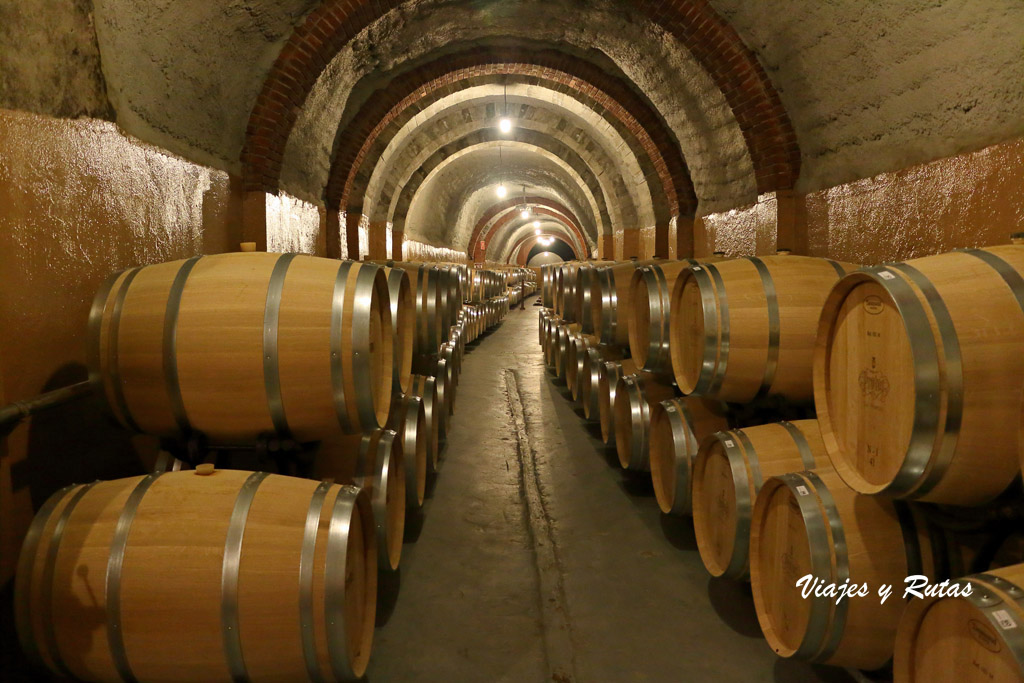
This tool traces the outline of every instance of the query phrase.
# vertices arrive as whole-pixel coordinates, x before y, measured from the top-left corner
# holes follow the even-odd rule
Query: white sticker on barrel
[[[692,270],[696,271],[700,271],[703,269],[699,266],[694,266],[693,265]]]
[[[887,270],[883,270],[878,273],[880,277],[886,280],[891,280],[896,278],[895,274]]]
[[[724,443],[727,448],[733,448],[736,446],[735,445],[734,441],[730,439],[725,439]]]
[[[1006,610],[995,610],[992,614],[993,617],[1002,629],[1007,630],[1016,628],[1017,624]]]
[[[809,495],[809,491],[806,486],[798,485],[796,488],[797,493],[801,496],[805,496]]]

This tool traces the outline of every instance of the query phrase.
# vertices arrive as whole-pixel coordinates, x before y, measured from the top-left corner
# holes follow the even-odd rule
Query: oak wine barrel
[[[31,659],[61,676],[112,683],[121,681],[352,680],[364,674],[370,654],[376,613],[377,569],[373,514],[368,493],[353,487],[263,473],[213,469],[207,465],[193,471],[171,472],[67,487],[52,495],[33,520],[20,555],[14,589],[15,622],[22,647]]]
[[[927,683],[946,680],[961,683],[1024,682],[1024,565],[1019,564],[963,578],[953,583],[946,595],[912,600],[901,619],[896,637],[893,671],[896,683]]]
[[[693,460],[697,454],[700,443],[712,433],[729,429],[728,409],[725,403],[700,397],[675,397],[651,406],[650,441],[650,465],[653,488],[662,513],[682,516],[691,514],[691,488]]]
[[[905,605],[898,592],[882,603],[876,591],[885,583],[900,591],[907,576],[922,575],[936,581],[949,579],[964,567],[959,558],[966,552],[925,522],[915,506],[877,496],[866,496],[851,490],[831,468],[823,470],[787,474],[765,480],[755,502],[750,536],[750,571],[756,614],[769,645],[779,656],[870,670],[878,669],[892,657],[896,629]],[[840,585],[846,582],[869,585],[869,595],[836,602],[826,594],[803,599],[798,581],[805,576]]]
[[[442,413],[446,413],[447,409],[442,403],[437,391],[435,378],[424,375],[413,375],[410,389],[411,395],[420,398],[423,405],[425,424],[425,435],[427,464],[431,472],[437,472],[440,454],[439,445],[441,430]]]
[[[650,418],[651,405],[671,398],[676,395],[674,386],[664,383],[653,373],[642,371],[634,375],[626,375],[620,378],[616,391],[613,405],[614,415],[614,433],[619,463],[625,469],[636,471],[650,471],[649,450]]]
[[[599,339],[593,335],[580,334],[570,339],[567,351],[565,374],[566,382],[573,400],[578,400],[582,389],[581,384],[583,367],[587,349],[597,345]]]
[[[600,337],[603,344],[629,348],[629,323],[628,312],[632,306],[630,288],[634,271],[639,267],[653,264],[655,261],[628,261],[600,268],[592,286],[591,301],[592,310],[591,315],[595,331]]]
[[[427,431],[428,427],[423,402],[420,397],[412,395],[395,396],[386,428],[396,432],[396,443],[401,449],[405,472],[406,510],[420,508],[424,502],[428,464],[428,442],[431,438]]]
[[[408,391],[415,346],[415,303],[408,273],[401,268],[384,268],[388,284],[391,316],[393,328],[393,393],[404,393]]]
[[[685,270],[677,277],[672,295],[670,329],[672,366],[677,383],[683,395],[703,395],[731,402],[746,403],[766,395],[779,395],[796,402],[812,399],[812,366],[818,318],[830,289],[852,266],[827,259],[785,255],[743,258],[693,266]]]
[[[816,420],[797,420],[715,433],[702,442],[693,463],[692,490],[692,510],[695,536],[702,561],[711,576],[745,580],[749,575],[749,541],[753,504],[764,480],[771,477],[799,471],[830,467]]]
[[[609,444],[613,443],[615,427],[615,412],[614,408],[619,381],[622,377],[635,374],[637,369],[633,361],[629,359],[624,359],[620,361],[609,361],[604,363],[604,371],[599,378],[598,394],[599,412],[599,419],[603,444]]]
[[[863,270],[845,277],[833,290],[824,305],[814,366],[815,402],[825,444],[834,467],[848,484],[860,492],[960,505],[977,505],[995,498],[1020,475],[1021,380],[1024,366],[1024,246],[1003,246],[986,249],[971,249]]]
[[[322,442],[317,450],[313,464],[313,473],[316,478],[354,484],[367,490],[370,495],[377,536],[378,566],[382,569],[397,569],[401,558],[406,507],[405,470],[402,444],[392,429],[380,429],[363,435],[342,435]]]
[[[601,377],[605,371],[604,364],[610,361],[621,360],[622,356],[621,350],[615,347],[601,346],[594,346],[587,349],[583,359],[580,384],[580,402],[586,419],[593,421],[598,421],[600,416],[600,389]]]
[[[676,280],[682,271],[701,262],[693,259],[662,261],[637,268],[633,273],[630,282],[630,306],[621,313],[628,318],[628,342],[631,356],[640,368],[664,376],[672,377],[673,373],[670,349],[670,319],[672,291]],[[714,257],[711,261],[721,260]]]
[[[109,278],[94,299],[89,322],[90,379],[117,419],[129,429],[167,437],[199,432],[215,443],[247,444],[270,433],[304,442],[326,438],[339,431],[357,433],[384,425],[390,405],[393,373],[393,337],[387,280],[382,269],[374,265],[291,254],[229,253],[134,268]]]

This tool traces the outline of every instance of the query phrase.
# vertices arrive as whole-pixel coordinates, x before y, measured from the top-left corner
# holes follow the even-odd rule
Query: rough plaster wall
[[[75,0],[63,3],[53,3],[40,0],[0,1],[0,107],[23,110],[60,117],[90,116],[96,118],[113,119],[114,113],[107,97],[93,21],[93,9],[91,0]]]
[[[597,149],[588,150],[571,137],[557,130],[557,121],[545,127],[543,117],[537,116],[538,120],[518,119],[515,130],[507,136],[510,148],[522,143],[536,144],[561,158],[574,168],[580,178],[603,203],[610,215],[612,227],[627,228],[636,226],[637,222],[635,207],[611,160]],[[412,139],[413,152],[418,150],[418,154],[398,165],[386,181],[383,189],[393,197],[439,148],[468,134],[482,130],[490,133],[496,125],[496,117],[484,117],[486,106],[477,111],[468,110],[451,111],[433,125],[420,127],[418,134]],[[383,220],[387,207],[368,202],[364,206],[374,220]],[[551,137],[547,140],[541,141],[532,137],[535,132]],[[568,159],[574,151],[579,158]]]
[[[420,187],[410,205],[404,229],[411,237],[430,243],[461,248],[466,246],[476,222],[488,207],[499,201],[494,188],[503,181],[511,194],[523,185],[540,190],[532,193],[554,198],[571,208],[588,229],[596,229],[597,202],[581,180],[568,166],[545,151],[524,145],[513,147],[503,146],[500,156],[497,143],[486,143],[454,154],[434,171]],[[479,192],[486,187],[490,188],[489,194]]]
[[[249,114],[271,65],[296,24],[318,4],[320,0],[149,0],[95,0],[96,27],[110,100],[117,112],[117,121],[127,132],[198,161],[236,172]]]
[[[611,58],[659,110],[679,140],[700,201],[699,212],[708,212],[757,200],[753,169],[742,134],[722,94],[681,43],[630,8],[630,3],[613,0],[520,0],[516,2],[481,1],[471,4],[449,0],[411,0],[373,24],[348,44],[322,74],[298,119],[285,151],[282,187],[302,198],[319,199],[326,183],[340,113],[343,123],[359,109],[350,102],[353,87],[367,74],[372,77],[360,87],[372,89],[385,86],[391,71],[453,43],[470,44],[498,37],[553,43],[579,52],[598,49]]]
[[[547,101],[563,96],[543,87],[509,87],[509,112],[515,127],[549,133],[581,155],[601,182],[607,198],[616,198],[614,209],[620,207],[625,217],[620,218],[621,224],[631,227],[643,222],[654,223],[650,192],[637,161],[623,139],[603,120],[577,103],[580,116]],[[375,167],[366,191],[364,205],[368,211],[376,204],[382,183],[396,183],[395,175],[405,169],[415,168],[446,139],[453,139],[484,126],[495,126],[505,107],[500,86],[494,85],[467,89],[434,103],[411,119],[391,141]]]
[[[817,0],[794,0],[781,12],[774,4],[741,0],[711,0],[711,4],[730,21],[750,48],[757,52],[789,113],[801,145],[803,162],[797,190],[810,191],[976,148],[1024,133],[1024,3],[1019,0],[877,0],[870,2],[821,2]]]
[[[507,261],[513,249],[519,241],[535,234],[535,229],[531,221],[524,223],[517,221],[497,235],[488,246],[487,255],[489,260]],[[577,238],[566,228],[553,219],[548,218],[541,221],[541,230],[543,235],[555,235],[575,246],[578,250],[582,250]]]
[[[318,207],[310,203],[290,196],[285,193],[278,195],[266,194],[267,251],[281,253],[300,253],[312,255],[323,255],[325,250],[321,233],[321,216]]]

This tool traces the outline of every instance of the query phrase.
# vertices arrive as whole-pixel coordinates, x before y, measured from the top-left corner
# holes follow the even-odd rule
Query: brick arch
[[[529,254],[529,252],[537,242],[538,236],[533,235],[523,238],[513,246],[509,254],[509,259],[511,259],[512,255],[516,253],[516,249],[520,249],[520,254]],[[580,254],[579,252],[572,244],[561,237],[556,235],[554,238],[568,246],[575,256],[576,260],[584,260],[586,257]],[[525,265],[525,259],[517,259],[518,265]],[[509,260],[508,263],[512,262]]]
[[[608,227],[608,232],[599,231],[599,234],[608,234],[611,230],[611,222],[606,199],[597,177],[581,157],[558,140],[536,132],[517,129],[510,139],[492,129],[485,129],[476,131],[440,148],[430,155],[403,185],[392,214],[387,218],[393,223],[396,230],[404,231],[405,221],[413,199],[421,186],[435,169],[458,152],[497,142],[513,145],[524,145],[542,149],[559,158],[581,178],[594,200],[598,214],[594,216],[595,220]]]
[[[753,164],[759,192],[791,188],[799,175],[800,155],[796,135],[776,90],[755,56],[728,22],[704,0],[651,0],[637,3],[637,9],[682,42],[723,93],[743,133]],[[391,10],[401,5],[403,0],[324,0],[293,31],[270,69],[251,111],[241,156],[244,188],[277,192],[284,151],[293,126],[319,75],[353,37]]]
[[[492,220],[507,211],[516,207],[524,201],[522,197],[505,199],[494,204],[481,216],[473,230],[469,243],[469,254],[473,256],[482,237],[486,239],[483,233]],[[535,195],[527,195],[525,203],[537,206],[544,206],[565,216],[569,221],[570,227],[582,237],[583,230],[582,225],[573,211],[558,201]],[[588,244],[583,239],[582,244]],[[492,231],[488,230],[488,235]]]
[[[555,219],[566,226],[574,235],[579,244],[580,249],[574,249],[575,253],[581,251],[587,254],[591,252],[583,234],[569,221],[567,216],[557,211],[547,208],[536,208],[535,213],[539,215],[544,215]],[[493,239],[504,227],[515,220],[516,214],[514,210],[500,217],[486,232],[480,241],[485,242],[484,261],[487,257],[487,253],[490,249]],[[478,243],[470,243],[474,248],[474,259],[480,249]]]
[[[524,50],[474,48],[460,53],[448,54],[394,79],[385,90],[370,97],[348,125],[339,128],[325,195],[327,207],[361,211],[361,194],[369,180],[373,167],[394,135],[422,109],[437,100],[474,85],[499,82],[511,77],[570,96],[602,116],[629,145],[647,180],[658,217],[663,222],[680,213],[691,217],[696,209],[696,197],[691,178],[677,141],[657,112],[625,83],[586,61],[556,50]]]

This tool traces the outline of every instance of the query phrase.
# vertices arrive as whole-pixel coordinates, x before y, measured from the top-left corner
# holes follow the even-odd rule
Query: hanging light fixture
[[[538,228],[536,228],[535,231],[535,235],[541,235],[541,230]]]
[[[507,90],[507,82],[503,85],[504,101],[504,112],[502,117],[499,122],[499,128],[501,132],[506,134],[512,131],[512,122],[508,115]]]
[[[499,184],[496,191],[498,197],[504,199],[507,195],[507,189],[503,184]]]
[[[527,186],[523,185],[522,196],[522,204],[518,207],[520,211],[521,218],[524,220],[528,219],[530,215],[530,207],[526,201],[526,187]]]
[[[539,229],[541,224],[539,220],[535,220],[533,224],[535,229]]]

